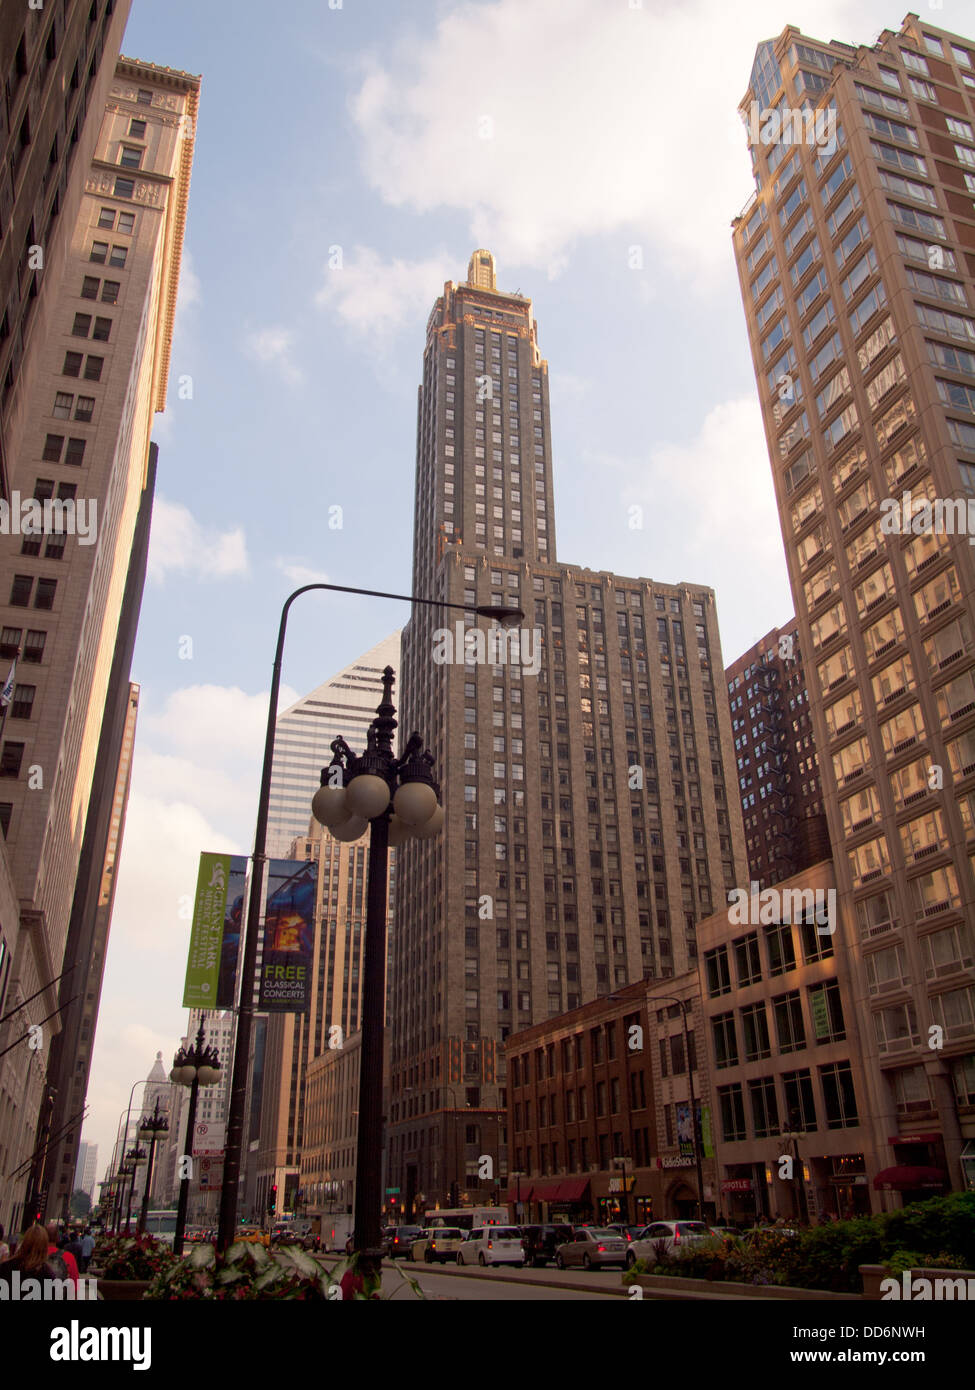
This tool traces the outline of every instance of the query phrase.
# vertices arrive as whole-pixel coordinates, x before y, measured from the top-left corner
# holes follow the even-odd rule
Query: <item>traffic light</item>
[[[461,1039],[452,1037],[448,1041],[448,1079],[450,1084],[455,1085],[461,1084],[463,1080],[463,1067],[462,1044]]]
[[[276,1211],[277,1185],[272,1185],[269,1190],[268,1201],[268,1212],[273,1213]]]

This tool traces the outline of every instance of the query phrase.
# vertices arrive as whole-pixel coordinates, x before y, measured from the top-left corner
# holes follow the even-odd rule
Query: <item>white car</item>
[[[475,1227],[469,1232],[457,1251],[456,1260],[457,1265],[478,1264],[484,1266],[499,1264],[523,1265],[525,1258],[520,1229],[516,1227],[494,1225],[483,1227]]]
[[[698,1246],[709,1240],[720,1240],[705,1223],[694,1220],[669,1220],[651,1223],[632,1240],[627,1249],[627,1265],[632,1266],[639,1258],[653,1264],[657,1258],[658,1247],[666,1253],[679,1255],[682,1249]]]

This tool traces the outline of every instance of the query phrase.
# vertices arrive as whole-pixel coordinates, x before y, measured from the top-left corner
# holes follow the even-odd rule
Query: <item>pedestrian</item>
[[[95,1242],[90,1227],[86,1227],[81,1241],[82,1251],[82,1262],[80,1267],[82,1273],[86,1273],[90,1263],[94,1248]]]
[[[48,1260],[54,1269],[58,1271],[56,1278],[71,1278],[76,1294],[78,1283],[78,1267],[74,1256],[66,1249],[58,1249],[58,1226],[56,1222],[50,1222],[46,1229],[49,1242],[47,1254]]]
[[[70,1237],[63,1248],[64,1253],[69,1253],[73,1256],[80,1273],[82,1269],[83,1256],[81,1234],[80,1230],[76,1229],[70,1233]]]
[[[48,1234],[44,1227],[35,1223],[25,1232],[12,1255],[0,1263],[0,1282],[11,1287],[13,1271],[19,1271],[21,1281],[28,1278],[43,1280],[52,1280],[60,1277],[48,1257]]]
[[[10,1258],[11,1253],[9,1245],[5,1241],[4,1227],[0,1224],[0,1264]]]

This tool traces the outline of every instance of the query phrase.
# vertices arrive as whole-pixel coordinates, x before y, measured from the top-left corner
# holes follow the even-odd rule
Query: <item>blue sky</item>
[[[737,116],[757,44],[793,22],[811,37],[872,44],[883,27],[899,28],[904,10],[873,0],[782,5],[750,0],[507,0],[470,4],[404,0],[293,0],[272,10],[258,0],[134,0],[123,53],[204,76],[167,411],[156,419],[160,455],[150,568],[132,674],[143,689],[135,763],[84,1137],[100,1144],[100,1177],[130,1088],[161,1048],[168,1063],[186,1021],[180,1005],[189,927],[179,902],[193,891],[200,850],[250,851],[270,670],[280,604],[293,587],[313,579],[404,592],[410,585],[416,396],[427,316],[445,279],[464,280],[471,250],[483,244],[497,255],[499,287],[531,295],[551,378],[557,546],[561,561],[715,588],[726,664],[793,611],[731,245],[730,223],[753,190],[743,129]],[[285,659],[283,708],[404,622],[405,604],[312,594],[294,607]],[[939,28],[972,30],[972,3],[947,0],[929,16]],[[630,505],[644,505],[644,529],[629,528]],[[333,506],[342,507],[342,529],[327,524]],[[180,380],[189,377],[193,398],[180,399]]]

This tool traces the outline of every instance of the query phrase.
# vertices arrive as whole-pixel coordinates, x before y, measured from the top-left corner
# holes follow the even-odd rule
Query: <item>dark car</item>
[[[391,1259],[410,1257],[413,1242],[424,1233],[422,1228],[416,1225],[402,1225],[389,1227],[383,1232],[382,1243],[384,1254]]]
[[[571,1227],[565,1223],[522,1226],[522,1242],[525,1253],[525,1265],[537,1267],[555,1260],[555,1250],[558,1245],[571,1240],[573,1232]]]

